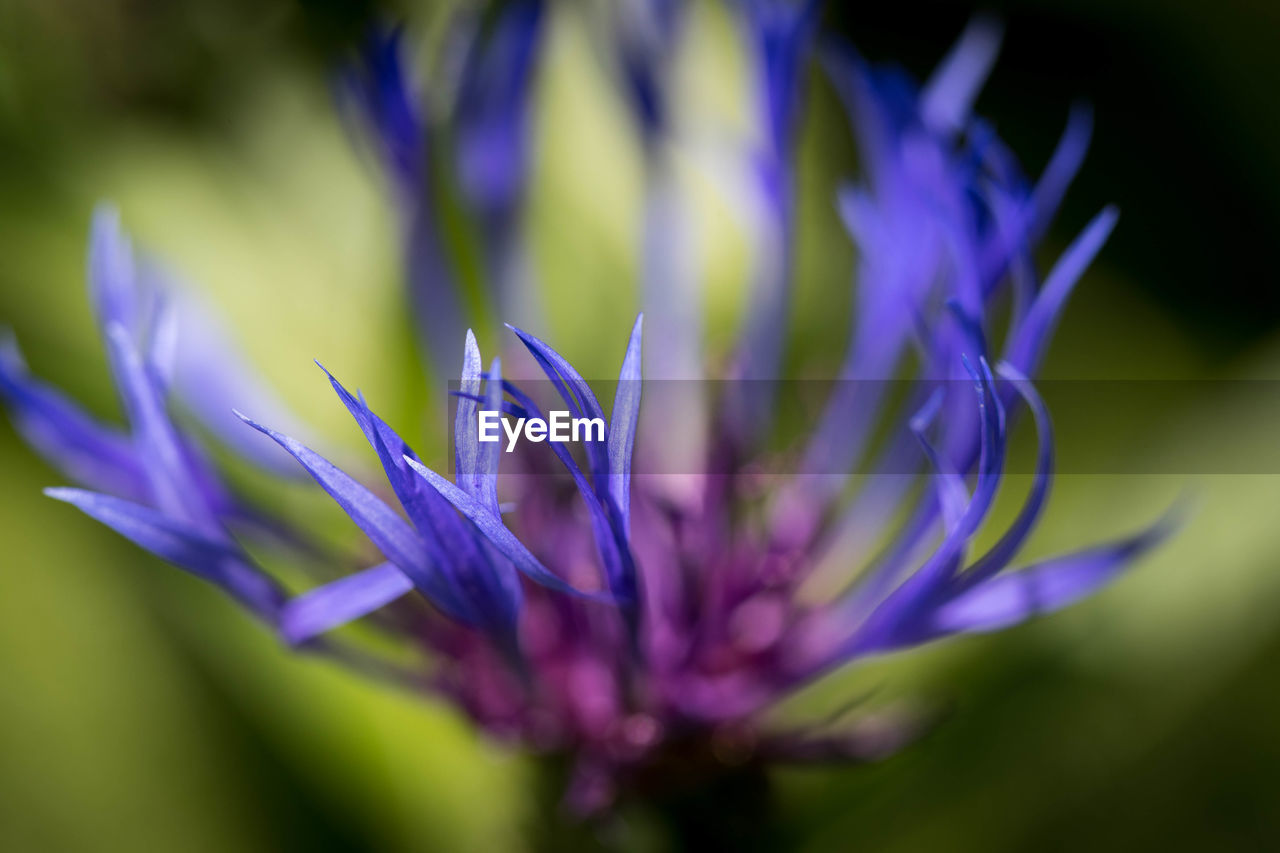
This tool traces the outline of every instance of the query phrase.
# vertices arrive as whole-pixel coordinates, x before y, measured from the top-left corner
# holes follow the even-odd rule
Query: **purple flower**
[[[36,449],[86,489],[49,490],[152,552],[226,590],[298,648],[329,650],[367,670],[386,662],[348,654],[326,632],[368,616],[403,644],[430,651],[434,667],[413,677],[495,737],[570,757],[576,770],[566,796],[578,813],[596,812],[680,756],[713,762],[721,744],[762,761],[877,757],[895,738],[872,742],[819,726],[788,730],[769,727],[762,713],[803,685],[850,662],[958,634],[997,630],[1067,606],[1101,587],[1171,531],[1170,518],[1125,539],[1015,568],[1011,567],[1046,506],[1054,471],[1053,429],[1033,378],[1068,295],[1115,225],[1115,211],[1101,210],[1040,282],[1032,257],[1088,144],[1090,116],[1076,109],[1045,172],[1034,181],[971,107],[1000,40],[994,24],[977,21],[923,88],[895,69],[872,66],[846,46],[826,48],[824,65],[849,108],[865,174],[839,194],[840,211],[859,252],[851,337],[825,410],[795,450],[795,473],[766,490],[755,472],[773,431],[795,227],[792,151],[816,22],[816,4],[746,0],[737,6],[751,63],[761,134],[753,187],[765,202],[775,253],[753,285],[746,322],[729,368],[738,390],[645,420],[646,406],[664,405],[643,390],[654,363],[705,375],[695,328],[664,302],[619,337],[616,392],[608,412],[580,371],[535,334],[509,326],[565,412],[606,424],[602,437],[516,456],[501,477],[502,444],[481,440],[481,411],[534,420],[546,412],[528,383],[507,379],[496,356],[486,370],[475,335],[462,322],[430,191],[426,122],[407,84],[396,36],[376,40],[349,85],[374,129],[407,212],[406,236],[418,305],[429,317],[437,365],[463,357],[454,418],[453,479],[429,467],[365,400],[325,373],[383,469],[378,493],[310,448],[215,334],[174,335],[173,289],[146,275],[112,213],[98,214],[91,243],[90,285],[130,427],[102,425],[28,374],[13,344],[0,353],[0,389],[18,426]],[[178,364],[202,363],[198,386],[289,454],[345,511],[383,561],[292,597],[247,556],[230,522],[271,517],[230,495],[189,429],[173,418],[168,401],[185,399]],[[469,55],[451,124],[464,193],[487,231],[506,228],[525,183],[528,85],[539,7],[524,5],[507,12]],[[651,28],[619,31],[621,59],[647,144],[665,128],[662,34],[675,29],[676,4],[626,4]],[[1034,482],[1015,518],[985,552],[969,553],[1000,487],[1014,419],[1028,413],[1039,437]],[[855,542],[886,542],[875,555],[835,551],[851,569],[839,592],[817,601],[799,590],[851,531]],[[671,235],[667,189],[654,189],[645,234],[656,263]],[[684,447],[678,499],[660,462],[692,418],[703,436]],[[904,413],[885,399],[883,380],[907,377],[913,397]],[[189,413],[219,437],[225,422],[197,398]],[[1011,294],[1006,330],[991,334],[996,302]],[[241,438],[231,446],[275,466],[275,459]],[[873,474],[851,498],[846,493],[854,470]]]

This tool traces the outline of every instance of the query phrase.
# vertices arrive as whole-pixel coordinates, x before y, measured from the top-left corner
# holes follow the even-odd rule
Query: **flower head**
[[[475,336],[464,323],[429,191],[425,121],[406,81],[397,36],[376,38],[351,83],[406,204],[405,238],[415,296],[432,342],[437,365],[461,356],[450,477],[430,468],[368,402],[325,372],[383,471],[376,491],[306,445],[218,334],[174,335],[174,323],[206,327],[134,251],[109,211],[95,218],[90,253],[91,288],[130,428],[104,426],[28,374],[13,344],[0,353],[0,391],[28,441],[84,488],[49,490],[152,552],[224,589],[296,646],[351,657],[327,632],[368,615],[390,615],[379,624],[404,644],[428,650],[435,665],[410,675],[414,683],[450,700],[493,736],[571,756],[577,768],[568,798],[580,812],[597,810],[675,755],[715,757],[726,743],[761,759],[862,759],[885,746],[815,728],[769,729],[762,714],[798,688],[849,662],[962,633],[1000,629],[1071,604],[1102,586],[1170,531],[1168,520],[1124,540],[1010,569],[1049,499],[1054,457],[1050,417],[1032,381],[1068,294],[1115,226],[1115,211],[1101,210],[1039,282],[1031,256],[1083,155],[1091,120],[1077,109],[1046,171],[1034,182],[971,107],[1000,40],[994,24],[977,21],[924,87],[839,45],[825,50],[825,64],[852,117],[865,175],[840,193],[839,209],[859,252],[850,340],[822,414],[794,447],[792,474],[762,484],[757,473],[776,414],[794,229],[792,148],[816,23],[816,3],[746,0],[736,7],[753,67],[762,145],[750,181],[764,202],[769,245],[729,367],[730,391],[701,400],[704,434],[679,501],[647,465],[662,456],[667,437],[642,420],[653,349],[697,353],[696,331],[671,313],[661,291],[647,290],[648,318],[619,333],[616,393],[608,412],[580,371],[548,343],[521,328],[509,328],[567,413],[608,424],[595,441],[546,443],[543,453],[514,457],[518,479],[502,480],[503,447],[480,434],[480,412],[541,419],[547,404],[527,384],[506,379],[498,356],[485,365]],[[222,438],[233,406],[240,419],[278,445],[335,500],[382,557],[374,566],[291,597],[238,543],[243,521],[279,533],[284,527],[230,494],[201,448],[197,428]],[[530,69],[541,8],[525,3],[510,9],[470,50],[451,123],[463,190],[489,234],[509,226],[524,185]],[[655,34],[675,29],[675,4],[633,3],[646,28],[619,30],[620,63],[647,141],[665,128],[660,79],[665,48]],[[969,554],[1001,485],[1010,431],[1019,413],[1029,413],[1039,438],[1034,481],[1016,517],[985,552]],[[819,563],[835,554],[854,567],[823,600],[800,594]],[[183,360],[205,365],[194,400],[212,389],[220,412],[185,403]],[[274,468],[286,457],[271,456],[244,429],[230,446]],[[862,559],[837,548],[850,530],[884,546]],[[887,401],[882,379],[912,377],[906,410]],[[1012,294],[1007,328],[997,337],[990,329],[1004,294]],[[850,497],[853,472],[873,475]]]

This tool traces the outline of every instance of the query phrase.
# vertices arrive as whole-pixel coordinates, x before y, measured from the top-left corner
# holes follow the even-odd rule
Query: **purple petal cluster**
[[[188,338],[179,332],[194,317],[184,306],[182,294],[166,282],[153,261],[136,254],[113,209],[103,208],[95,214],[90,244],[88,274],[91,297],[128,426],[125,430],[99,421],[51,387],[30,375],[15,342],[9,339],[0,358],[0,392],[15,423],[29,443],[82,488],[50,488],[46,494],[73,505],[148,550],[225,590],[256,615],[274,624],[285,598],[282,587],[254,566],[229,530],[231,521],[267,526],[269,522],[239,503],[220,478],[196,435],[175,425],[169,411],[170,397],[216,403],[224,393],[242,393],[248,398],[269,399],[256,379],[237,370],[243,362],[211,325]],[[237,432],[235,447],[253,447],[245,455],[278,464],[258,447],[244,444]],[[226,434],[220,414],[204,424],[210,434]],[[181,368],[193,360],[206,365],[195,374]],[[208,406],[197,403],[192,409],[198,419]],[[285,411],[272,403],[272,413],[287,420]]]
[[[763,484],[753,463],[769,455],[781,378],[795,229],[794,149],[807,75],[814,64],[818,4],[746,0],[733,5],[751,67],[760,142],[752,175],[771,236],[728,371],[741,393],[704,399],[706,437],[676,499],[662,475],[643,473],[670,439],[643,419],[645,381],[665,378],[663,354],[701,352],[695,332],[649,289],[646,314],[620,342],[616,392],[608,413],[583,374],[547,343],[519,327],[509,329],[567,412],[608,422],[604,441],[547,444],[548,459],[520,458],[517,478],[500,478],[501,445],[479,440],[480,409],[526,418],[545,414],[528,387],[503,377],[500,357],[486,363],[460,309],[459,288],[440,233],[429,145],[446,133],[462,194],[494,254],[512,250],[528,170],[530,90],[543,9],[536,3],[510,5],[489,28],[470,28],[456,102],[444,122],[426,117],[407,73],[397,34],[377,36],[343,85],[373,132],[402,205],[412,293],[437,366],[463,356],[454,422],[453,479],[431,469],[363,397],[327,376],[382,469],[383,481],[371,488],[309,448],[218,333],[174,334],[176,321],[208,328],[199,317],[173,310],[175,289],[146,269],[109,211],[95,218],[89,264],[91,290],[129,427],[105,426],[29,374],[12,342],[0,354],[0,391],[26,439],[81,488],[49,490],[151,552],[221,587],[299,648],[329,648],[327,632],[363,617],[432,658],[419,681],[456,704],[490,735],[571,757],[576,769],[567,798],[580,813],[600,809],[676,754],[716,756],[716,744],[762,759],[867,758],[861,742],[822,730],[772,731],[761,714],[798,688],[852,661],[957,634],[1001,629],[1068,605],[1098,589],[1171,531],[1169,519],[1128,538],[1016,568],[1011,567],[1045,509],[1055,469],[1051,418],[1032,381],[1068,295],[1115,225],[1115,210],[1098,212],[1041,280],[1032,257],[1085,153],[1092,119],[1076,109],[1046,169],[1033,180],[972,106],[999,47],[999,28],[978,20],[923,87],[897,69],[870,64],[846,45],[824,46],[820,62],[849,111],[863,173],[836,200],[858,254],[848,346],[823,413],[792,450],[797,474]],[[248,557],[229,525],[244,518],[273,523],[229,493],[195,436],[202,431],[273,467],[292,456],[361,530],[382,562],[292,597]],[[622,86],[648,150],[668,132],[665,75],[681,13],[679,3],[619,3],[616,42]],[[1026,414],[1039,436],[1035,475],[1020,510],[987,550],[970,553],[1002,483],[1010,430]],[[801,594],[819,566],[837,558],[850,568],[826,597]],[[185,361],[205,365],[191,406],[176,367]],[[289,455],[264,453],[271,445],[250,430],[225,440],[231,410]],[[885,399],[885,379],[912,378],[906,409]],[[498,311],[511,309],[510,293],[495,289]],[[873,475],[850,496],[854,471]]]

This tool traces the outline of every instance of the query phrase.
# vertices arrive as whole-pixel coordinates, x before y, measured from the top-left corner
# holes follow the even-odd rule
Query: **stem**
[[[604,814],[581,819],[567,812],[562,800],[570,778],[571,758],[562,755],[539,758],[535,793],[535,816],[527,838],[532,849],[551,851],[607,850],[616,851],[650,850],[691,851],[720,850],[750,851],[778,849],[780,838],[776,823],[772,788],[764,765],[755,761],[733,767],[711,759],[695,747],[686,752],[669,754],[667,758],[619,780],[620,800]]]

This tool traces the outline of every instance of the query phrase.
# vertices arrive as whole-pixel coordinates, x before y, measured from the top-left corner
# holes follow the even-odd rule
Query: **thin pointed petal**
[[[370,491],[326,459],[290,437],[270,429],[237,412],[237,416],[247,424],[272,438],[298,461],[391,562],[395,564],[434,602],[448,613],[455,615],[463,612],[444,579],[428,558],[423,545],[411,526]]]
[[[610,468],[610,492],[621,513],[624,530],[629,529],[629,518],[631,463],[642,390],[641,363],[641,350],[643,313],[637,319],[633,328],[621,369],[609,426],[608,445]]]
[[[1106,242],[1116,224],[1119,211],[1108,205],[1093,219],[1060,257],[1030,309],[1024,322],[1009,347],[1006,358],[1011,365],[1029,377],[1035,374],[1062,308],[1075,285]]]
[[[604,412],[598,400],[588,384],[566,359],[547,344],[531,334],[508,324],[508,328],[518,336],[546,374],[570,410],[573,417],[599,418],[604,422]],[[600,442],[586,442],[585,447],[591,475],[598,488],[604,488],[609,469],[608,445]]]
[[[167,412],[153,376],[146,368],[126,329],[117,322],[107,326],[107,339],[114,373],[133,428],[135,444],[145,469],[154,503],[164,513],[187,522],[211,535],[220,530],[210,499],[201,486],[200,474],[193,465],[190,451],[185,447]]]
[[[471,205],[492,221],[510,213],[519,202],[528,178],[528,154],[531,140],[528,105],[536,77],[537,48],[546,15],[541,1],[507,4],[487,33],[472,39],[462,72],[453,121],[458,135],[457,162],[459,182]]]
[[[172,386],[176,370],[179,347],[178,342],[181,329],[177,310],[172,301],[161,296],[157,296],[157,303],[147,334],[147,345],[145,359],[163,393]]]
[[[519,614],[523,594],[513,569],[504,562],[492,559],[467,522],[460,518],[452,506],[410,469],[405,459],[417,457],[399,435],[368,407],[362,396],[354,397],[326,370],[331,384],[376,451],[395,494],[422,538],[428,556],[448,589],[439,605],[457,618],[472,625],[511,631]]]
[[[287,602],[281,611],[280,633],[288,643],[296,645],[362,617],[396,600],[413,589],[415,584],[396,566],[388,561],[309,591]]]
[[[744,4],[749,33],[754,42],[759,79],[756,83],[765,106],[768,135],[775,151],[781,154],[789,147],[798,106],[801,99],[803,77],[817,23],[820,4],[817,0],[782,0],[753,0]]]
[[[570,474],[590,514],[594,539],[604,567],[610,590],[621,603],[634,601],[637,589],[637,576],[635,563],[628,539],[628,531],[620,509],[609,491],[601,491],[590,483],[565,445],[560,442],[549,442],[551,449]],[[509,385],[508,390],[531,416],[541,418],[542,413],[533,400],[529,398],[517,387]]]
[[[49,488],[44,491],[47,496],[75,506],[89,516],[119,533],[144,549],[209,581],[220,583],[222,578],[221,561],[237,556],[235,550],[226,543],[209,539],[199,531],[154,509],[115,497],[73,488]]]
[[[1066,192],[1081,167],[1091,141],[1093,126],[1093,111],[1088,105],[1076,105],[1070,111],[1066,128],[1032,193],[1029,232],[1026,239],[1032,245],[1036,244],[1052,222]]]
[[[131,439],[118,429],[102,424],[54,388],[29,375],[16,342],[6,334],[0,342],[0,396],[6,403],[15,426],[29,444],[49,462],[79,484],[95,490],[113,493],[135,501],[145,501],[149,495],[146,475],[136,456]]]
[[[517,335],[555,386],[563,399],[571,408],[576,416],[599,417],[603,419],[604,415],[603,410],[590,386],[564,357],[547,344],[531,334],[507,323],[508,328]]]
[[[454,424],[455,444],[455,467],[458,472],[477,470],[480,451],[477,420],[478,404],[473,398],[481,396],[482,360],[474,333],[468,328],[466,335],[463,365],[460,382],[460,391],[463,396],[458,403]]]
[[[46,495],[74,506],[144,549],[201,578],[222,587],[264,618],[273,619],[284,596],[273,581],[247,563],[243,555],[231,543],[209,539],[202,531],[151,508],[115,497],[73,488],[53,488],[44,490]]]
[[[518,419],[529,417],[529,413],[526,409],[519,405],[507,400],[503,400],[501,404],[501,411],[502,413]],[[487,402],[487,397],[479,394],[465,394],[461,392],[449,392],[453,396],[479,403],[483,403]],[[503,384],[504,389],[510,385],[505,380]]]
[[[524,574],[532,580],[551,589],[596,601],[613,601],[610,596],[579,590],[547,569],[503,523],[499,515],[491,511],[478,500],[456,485],[427,468],[416,460],[406,457],[406,462],[430,485],[472,522],[486,538]]]
[[[466,439],[472,446],[470,468],[458,470],[459,484],[493,513],[499,513],[496,487],[501,447],[498,441],[483,443],[479,442],[478,422],[466,423]],[[487,377],[485,411],[501,411],[503,388],[500,359],[494,358]]]
[[[340,92],[347,106],[360,114],[379,149],[385,167],[403,193],[412,195],[420,191],[426,163],[426,124],[418,106],[419,96],[413,90],[401,29],[378,29],[370,32],[357,59],[339,73]]]
[[[892,647],[918,631],[918,623],[939,593],[950,584],[968,541],[984,519],[993,502],[1003,468],[1004,438],[994,404],[996,392],[984,361],[975,370],[966,360],[965,364],[977,391],[982,436],[977,485],[963,515],[922,567],[908,578],[881,603],[837,653],[836,657]]]
[[[969,495],[963,478],[945,457],[941,455],[929,440],[926,433],[943,402],[943,396],[940,389],[932,395],[924,408],[913,417],[909,425],[911,431],[916,437],[934,471],[933,476],[937,498],[942,514],[946,531],[954,531],[958,525],[969,499]]]
[[[1022,545],[1038,520],[1048,499],[1054,468],[1054,447],[1052,425],[1047,408],[1029,380],[1009,364],[998,365],[999,374],[1012,384],[1031,410],[1038,434],[1038,446],[1036,470],[1032,486],[1017,517],[997,543],[979,559],[961,578],[962,588],[969,588],[988,579],[1004,568]]]
[[[964,632],[992,631],[1012,626],[1038,615],[1059,610],[1093,593],[1132,564],[1134,560],[1167,538],[1178,526],[1173,517],[1166,517],[1151,528],[1121,541],[1038,563],[1030,567],[998,576],[960,595],[941,607],[931,620],[930,626],[936,636]]]
[[[132,246],[122,227],[118,210],[104,202],[96,208],[92,220],[88,261],[88,277],[91,300],[95,308],[99,324],[104,329],[114,322],[134,331],[138,312],[138,298],[135,263]]]
[[[994,64],[1002,38],[1002,27],[999,22],[989,18],[980,17],[970,24],[931,78],[921,94],[920,109],[922,117],[928,126],[945,130],[958,130],[967,120],[973,105]]]

